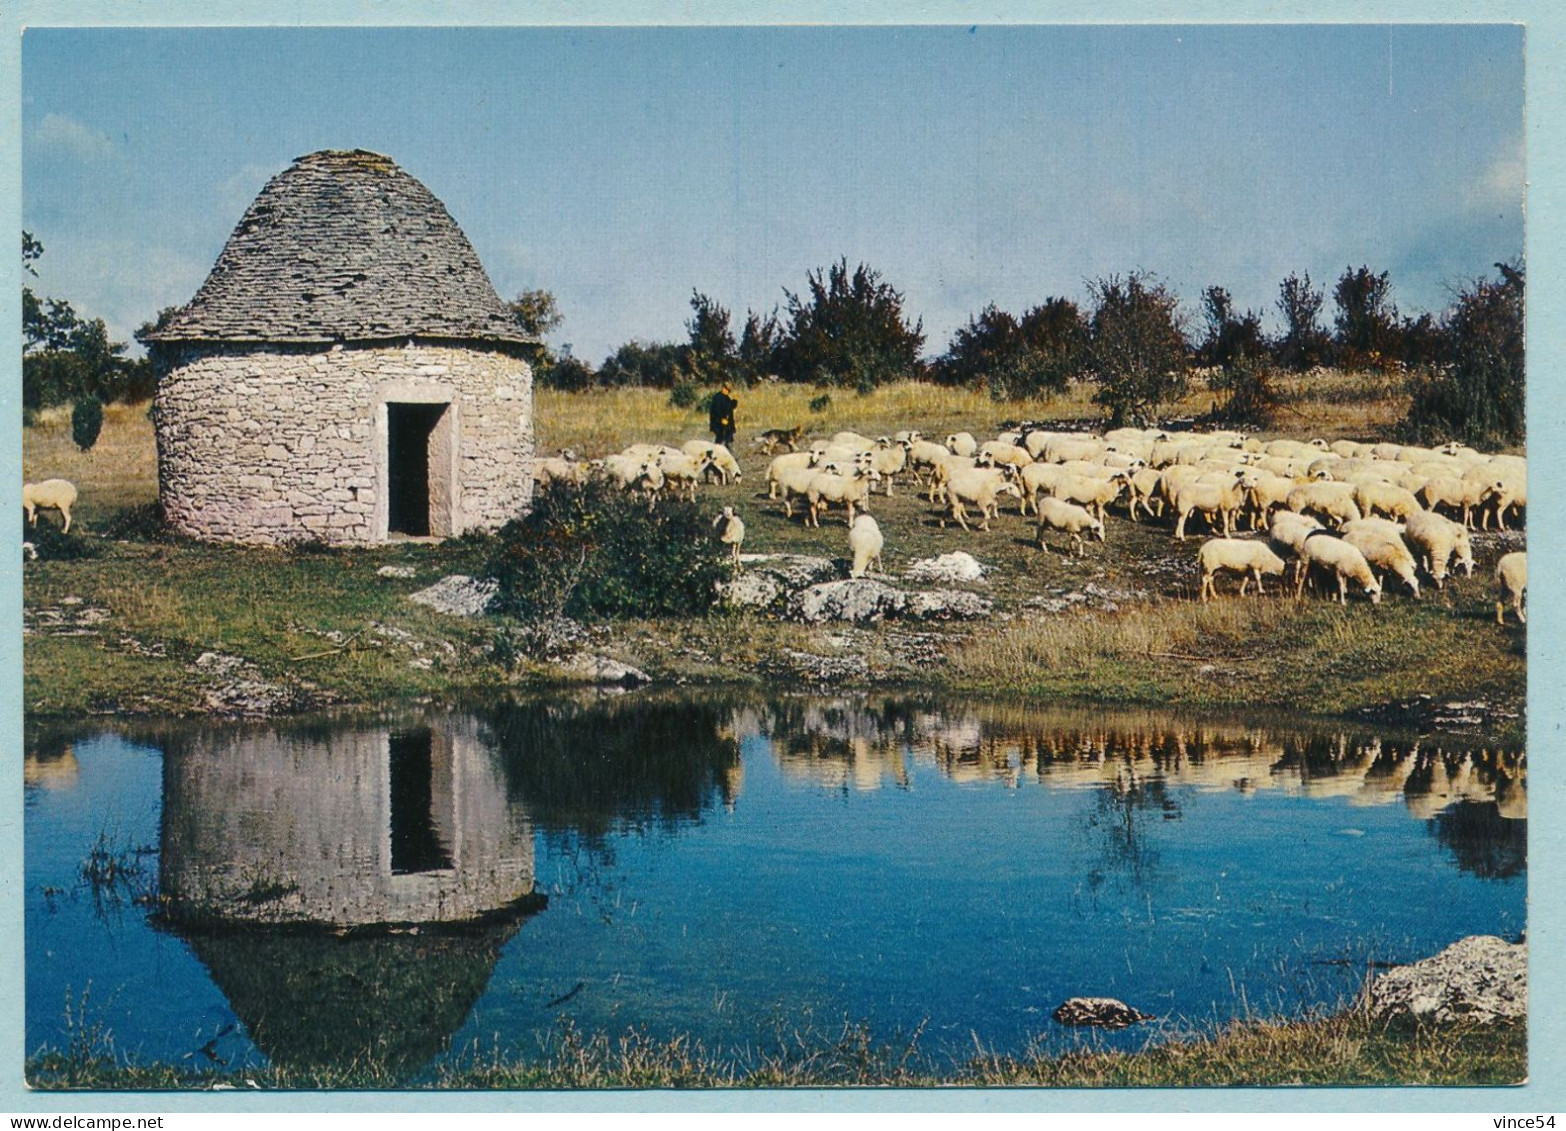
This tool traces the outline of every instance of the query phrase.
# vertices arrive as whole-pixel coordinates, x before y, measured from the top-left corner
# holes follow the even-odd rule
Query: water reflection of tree
[[[740,746],[728,728],[733,708],[709,703],[673,702],[633,698],[592,702],[563,701],[508,703],[485,715],[485,737],[502,762],[508,798],[521,803],[539,830],[555,839],[574,836],[589,845],[600,845],[609,833],[655,827],[669,829],[698,819],[716,803],[733,804],[740,779]]]
[[[1427,821],[1426,828],[1437,840],[1451,851],[1459,868],[1482,878],[1505,880],[1525,873],[1527,860],[1527,821],[1503,817],[1497,804],[1492,802],[1458,801]]]
[[[1128,765],[1110,781],[1093,793],[1093,808],[1085,817],[1085,825],[1097,848],[1096,862],[1088,868],[1088,881],[1094,891],[1116,881],[1128,883],[1140,892],[1166,879],[1159,852],[1150,842],[1148,824],[1156,813],[1158,821],[1179,820],[1182,814],[1163,777],[1139,775]]]

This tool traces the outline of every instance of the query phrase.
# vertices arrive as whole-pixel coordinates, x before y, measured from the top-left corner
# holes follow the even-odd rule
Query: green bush
[[[811,399],[808,403],[809,410],[814,413],[823,413],[831,406],[831,397],[829,393],[822,393]]]
[[[74,405],[71,419],[73,440],[81,451],[86,452],[94,446],[101,432],[103,420],[103,403],[95,397],[88,396],[77,400]]]
[[[672,407],[690,409],[698,403],[699,390],[693,381],[683,380],[677,380],[670,392],[669,402]]]
[[[604,483],[572,484],[552,481],[535,495],[533,512],[502,527],[487,572],[500,583],[495,609],[529,623],[564,616],[584,621],[637,616],[694,615],[707,611],[716,601],[718,583],[727,576],[726,551],[713,535],[710,516],[704,516],[694,503],[662,498],[654,509]]]

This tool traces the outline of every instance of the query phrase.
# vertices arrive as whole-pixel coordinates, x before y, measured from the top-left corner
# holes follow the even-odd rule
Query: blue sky
[[[1168,281],[1195,319],[1203,286],[1225,285],[1240,306],[1272,311],[1280,279],[1299,270],[1329,287],[1347,265],[1391,271],[1395,299],[1405,312],[1441,311],[1456,286],[1523,252],[1523,32],[1519,26],[1207,26],[1088,27],[28,30],[22,50],[23,222],[47,247],[34,288],[106,318],[117,337],[195,292],[254,193],[295,157],[318,149],[362,147],[385,153],[432,189],[462,225],[503,297],[533,286],[555,291],[567,321],[555,338],[595,364],[626,339],[682,339],[693,288],[734,309],[768,310],[839,255],[875,266],[925,322],[927,354],[940,353],[953,330],[990,301],[1015,312],[1055,294],[1084,301],[1088,279],[1145,268]]]

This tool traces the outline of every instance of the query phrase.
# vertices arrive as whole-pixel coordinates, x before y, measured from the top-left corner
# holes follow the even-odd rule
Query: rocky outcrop
[[[1434,956],[1393,970],[1376,978],[1369,988],[1369,1010],[1376,1021],[1409,1020],[1429,1024],[1489,1024],[1525,1021],[1527,1013],[1527,944],[1512,944],[1494,936],[1469,936],[1453,944]]]
[[[929,620],[973,619],[988,616],[993,610],[993,601],[977,594],[961,590],[942,589],[916,592],[908,594],[902,615],[910,619]]]
[[[905,594],[881,582],[865,578],[827,582],[811,586],[789,596],[788,613],[791,618],[809,623],[821,623],[827,621],[848,621],[856,623],[877,623],[889,616],[895,616],[903,610],[906,602]]]

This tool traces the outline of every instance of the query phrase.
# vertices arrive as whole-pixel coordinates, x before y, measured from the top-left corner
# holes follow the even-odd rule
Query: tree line
[[[923,322],[904,313],[904,296],[871,267],[842,260],[807,274],[806,287],[766,315],[748,311],[736,336],[729,311],[701,291],[693,291],[685,341],[625,343],[595,368],[542,346],[536,372],[542,385],[566,389],[629,386],[669,389],[674,403],[696,405],[702,388],[767,379],[868,391],[890,380],[915,380],[986,390],[999,401],[1046,397],[1087,382],[1110,424],[1149,424],[1187,392],[1198,370],[1221,396],[1212,419],[1265,427],[1279,407],[1275,376],[1329,368],[1390,374],[1407,381],[1413,404],[1401,429],[1408,439],[1519,442],[1523,435],[1523,270],[1520,264],[1495,264],[1499,276],[1470,281],[1443,315],[1403,316],[1393,300],[1390,274],[1350,265],[1331,288],[1332,320],[1326,323],[1328,291],[1303,272],[1281,280],[1275,305],[1281,330],[1268,334],[1260,311],[1237,309],[1227,289],[1212,285],[1202,292],[1200,320],[1190,318],[1168,285],[1142,270],[1089,281],[1086,308],[1066,297],[1050,297],[1016,315],[990,304],[954,332],[943,354],[925,360]],[[562,318],[550,292],[526,291],[511,305],[521,324],[541,338],[559,327]]]
[[[990,304],[955,331],[942,354],[926,359],[923,321],[905,313],[905,296],[866,263],[851,269],[845,259],[807,273],[805,286],[767,313],[747,311],[737,333],[729,309],[693,290],[684,341],[624,343],[595,367],[544,342],[564,321],[550,291],[527,290],[509,304],[520,325],[541,340],[534,368],[541,385],[570,390],[623,386],[667,389],[676,404],[696,406],[706,389],[774,380],[867,392],[889,381],[914,380],[985,390],[999,401],[1046,397],[1087,382],[1111,424],[1150,423],[1188,391],[1195,371],[1206,370],[1208,385],[1223,394],[1214,418],[1265,427],[1278,406],[1275,376],[1325,367],[1396,374],[1407,380],[1414,399],[1403,429],[1409,439],[1519,442],[1524,429],[1524,272],[1520,263],[1496,264],[1497,275],[1468,282],[1442,316],[1402,316],[1393,299],[1389,273],[1348,266],[1331,289],[1332,321],[1326,324],[1327,290],[1303,273],[1282,280],[1275,305],[1281,330],[1267,334],[1261,311],[1236,309],[1228,290],[1212,285],[1202,292],[1200,321],[1191,319],[1167,284],[1145,271],[1090,280],[1086,305],[1052,296],[1016,315]],[[150,361],[126,357],[127,344],[111,341],[103,319],[82,317],[65,299],[39,296],[23,285],[23,413],[71,403],[88,423],[106,402],[146,400],[156,387]],[[23,271],[34,277],[43,245],[23,231]],[[136,331],[138,340],[174,312],[168,308]]]

